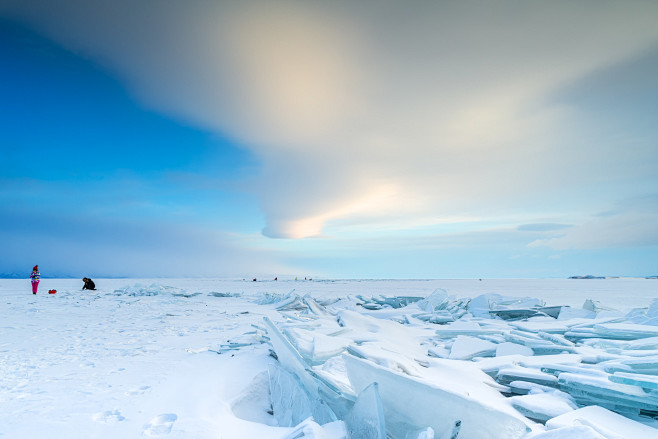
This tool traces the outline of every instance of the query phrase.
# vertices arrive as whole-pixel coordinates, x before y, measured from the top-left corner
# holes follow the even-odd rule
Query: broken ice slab
[[[335,421],[336,417],[332,410],[322,401],[311,395],[307,391],[297,375],[292,373],[273,363],[269,365],[270,393],[271,397],[273,414],[279,426],[286,427],[292,427],[298,425],[306,419],[310,417],[322,424]]]
[[[611,348],[606,350],[608,353],[626,357],[653,357],[658,356],[658,350],[624,350]]]
[[[645,325],[630,323],[608,323],[604,324],[598,324],[594,325],[594,331],[602,338],[610,338],[622,340],[632,340],[642,338],[654,337],[658,336],[658,326]]]
[[[582,355],[570,354],[556,354],[554,355],[543,355],[533,356],[513,355],[490,358],[475,358],[474,365],[490,376],[495,376],[499,370],[514,365],[539,368],[545,364],[571,364],[576,365],[581,363],[582,359]]]
[[[258,329],[254,331],[247,332],[239,336],[233,338],[220,345],[217,352],[220,353],[226,352],[232,350],[238,350],[244,347],[265,343],[269,340],[265,337],[263,331]]]
[[[497,344],[471,336],[458,335],[451,348],[449,358],[457,360],[469,360],[477,356],[480,357],[490,357],[496,355]]]
[[[604,369],[608,372],[612,373],[616,371],[642,373],[652,375],[658,375],[658,356],[649,356],[651,357],[628,358],[609,362],[603,365]]]
[[[581,318],[592,319],[596,317],[596,313],[592,311],[579,308],[573,308],[569,306],[562,306],[559,314],[557,318],[559,320],[571,320],[577,318]]]
[[[489,310],[489,314],[500,318],[504,320],[519,320],[539,316],[548,316],[553,318],[557,318],[560,312],[561,306],[556,306],[552,307],[542,307],[524,308],[514,309],[510,308]]]
[[[640,324],[658,326],[658,299],[654,299],[648,308],[641,308],[635,309],[628,313],[626,316],[627,321]]]
[[[588,310],[593,312],[597,314],[604,312],[612,312],[616,311],[615,309],[603,306],[599,301],[595,301],[590,299],[586,299],[582,307],[582,309]]]
[[[589,427],[605,438],[624,439],[654,439],[658,438],[658,429],[653,428],[615,413],[599,406],[591,405],[556,417],[546,422],[546,427],[550,430],[575,426],[580,425],[584,425]],[[569,438],[572,436],[565,436],[564,437]]]
[[[381,305],[377,303],[371,303],[367,302],[359,305],[368,310],[379,310],[383,308],[382,305]]]
[[[541,331],[536,334],[541,338],[550,341],[555,344],[573,347],[576,344],[569,340],[568,340],[563,336],[553,333],[541,332]]]
[[[403,439],[435,439],[435,432],[431,427],[421,429],[408,432]],[[457,427],[457,432],[453,435],[443,435],[443,437],[437,438],[436,439],[443,439],[444,436],[446,439],[456,439],[458,432],[459,426],[460,428],[461,422]]]
[[[417,313],[410,315],[413,317],[422,321],[437,324],[442,324],[449,323],[455,321],[455,318],[449,311],[441,310],[433,313]]]
[[[566,352],[574,352],[574,348],[570,346],[566,346],[563,344],[556,344],[544,338],[542,338],[535,334],[528,332],[511,331],[504,335],[505,341],[516,343],[531,348],[536,355],[545,355],[558,354]]]
[[[307,295],[302,298],[303,303],[308,307],[308,311],[312,314],[322,316],[328,316],[332,314],[323,306],[318,303],[313,298]]]
[[[507,385],[514,381],[525,381],[538,384],[544,386],[553,387],[557,387],[558,378],[555,376],[536,369],[532,369],[519,366],[511,366],[506,368],[501,368],[498,372],[496,379],[500,384]]]
[[[321,426],[310,417],[299,424],[289,433],[281,439],[347,439],[347,435],[343,421],[335,421]]]
[[[541,320],[533,320],[521,322],[510,322],[510,325],[520,330],[532,333],[537,333],[539,332],[555,334],[564,334],[570,328],[562,322],[549,317]]]
[[[370,360],[384,367],[404,373],[411,376],[421,376],[422,373],[418,362],[411,359],[407,356],[399,353],[395,351],[393,346],[385,342],[377,343],[365,343],[360,346],[351,345],[346,349],[349,353],[357,357]]]
[[[473,321],[458,321],[435,330],[435,332],[440,338],[452,338],[461,335],[479,336],[480,335],[491,335],[502,334],[506,332],[498,327],[491,326],[487,327],[482,326],[478,323]]]
[[[293,295],[293,296],[286,298],[275,304],[275,309],[281,311],[291,310],[295,310],[299,311],[307,309],[307,305],[303,304],[302,298],[297,295]]]
[[[211,292],[207,295],[222,298],[235,297],[239,297],[243,294],[239,293],[233,293],[227,292],[223,293],[219,292]]]
[[[403,296],[383,297],[385,296],[367,298],[361,295],[357,295],[356,297],[362,302],[357,304],[368,310],[378,310],[384,308],[390,308],[397,309],[402,308],[419,301],[424,298],[417,296]]]
[[[658,376],[648,375],[633,373],[615,372],[614,374],[608,377],[609,380],[616,383],[632,385],[640,387],[648,391],[653,390],[658,390]]]
[[[316,331],[312,331],[301,328],[287,328],[284,332],[288,339],[293,344],[304,359],[311,365],[317,365],[322,363],[328,359],[343,352],[352,341],[351,339],[338,336],[329,336]]]
[[[513,406],[522,414],[532,420],[539,422],[544,423],[550,419],[572,411],[578,408],[576,405],[568,396],[561,392],[559,393],[543,393],[531,394],[520,396],[514,396],[509,399]]]
[[[599,334],[595,333],[593,328],[589,328],[585,327],[586,328],[572,328],[565,332],[564,336],[568,339],[576,341],[581,341],[585,339],[596,339],[601,338]]]
[[[448,358],[450,354],[450,349],[449,349],[444,346],[432,346],[428,347],[428,356],[432,357],[441,358]]]
[[[547,393],[553,391],[557,391],[554,387],[550,387],[537,384],[526,381],[511,381],[508,386],[509,391],[505,392],[514,395],[525,395],[531,393]]]
[[[565,372],[596,375],[606,377],[609,375],[605,372],[598,366],[591,365],[578,363],[579,364],[552,364],[548,363],[541,366],[540,370],[543,372],[558,376],[560,373]]]
[[[590,427],[585,425],[576,425],[572,426],[562,427],[556,429],[545,431],[531,436],[531,439],[610,439],[610,437],[605,437],[600,434]]]
[[[351,407],[352,403],[350,396],[340,393],[336,387],[325,381],[312,370],[310,366],[283,333],[281,333],[271,320],[265,317],[264,322],[267,329],[271,344],[282,366],[298,377],[305,390],[310,396],[313,402],[317,404],[327,404],[335,414],[334,419],[344,416]]]
[[[423,299],[417,302],[417,306],[422,310],[430,313],[436,311],[441,310],[445,310],[451,301],[455,300],[455,296],[449,296],[446,290],[440,288],[436,288],[430,295]]]
[[[387,297],[383,299],[384,303],[394,308],[400,308],[405,307],[413,303],[416,303],[424,298],[417,296],[396,296],[394,297]]]
[[[513,355],[517,355],[530,356],[534,355],[534,351],[530,348],[526,346],[515,343],[509,342],[504,342],[497,345],[495,354],[497,358],[498,357]]]
[[[277,306],[283,306],[290,303],[300,298],[297,294],[294,294],[294,289],[286,294],[275,293],[271,293],[265,292],[255,300],[255,303],[260,305],[277,304]]]
[[[357,392],[361,391],[374,382],[378,383],[381,398],[383,402],[388,434],[394,439],[404,439],[410,425],[419,428],[430,427],[441,434],[452,429],[457,421],[461,421],[461,428],[458,439],[514,439],[522,437],[528,431],[525,419],[505,404],[505,400],[498,392],[492,392],[498,397],[482,398],[473,398],[465,392],[461,393],[432,382],[428,382],[397,373],[370,362],[348,355],[344,355],[345,363],[350,381]],[[464,385],[474,385],[465,380]],[[461,384],[453,382],[453,387]]]
[[[497,294],[484,294],[471,299],[468,305],[468,310],[474,317],[489,318],[493,318],[489,311],[520,310],[526,310],[544,306],[544,302],[539,299],[526,297],[522,298],[518,297],[508,297]]]
[[[352,408],[345,419],[346,430],[348,439],[386,439],[386,426],[382,402],[378,390],[378,385],[375,381],[360,392]]]
[[[578,403],[584,405],[596,404],[614,411],[631,415],[639,415],[642,411],[658,415],[658,395],[649,394],[639,387],[626,384],[620,384],[609,381],[607,377],[601,376],[578,374],[565,372],[560,374],[558,378],[559,389],[570,393]]]
[[[541,312],[539,313],[541,313],[550,317],[557,318],[561,312],[562,308],[562,306],[543,306],[537,309]]]

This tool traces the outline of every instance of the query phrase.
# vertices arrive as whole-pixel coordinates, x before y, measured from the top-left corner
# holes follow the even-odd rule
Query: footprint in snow
[[[117,410],[108,410],[103,412],[98,413],[93,416],[94,421],[101,423],[110,424],[118,423],[126,418]]]
[[[141,387],[130,390],[124,393],[129,396],[134,396],[138,395],[143,394],[151,387],[149,386],[141,386]]]
[[[148,436],[160,436],[165,435],[170,433],[174,423],[177,419],[177,414],[160,414],[152,419],[149,424],[145,426],[144,434]]]

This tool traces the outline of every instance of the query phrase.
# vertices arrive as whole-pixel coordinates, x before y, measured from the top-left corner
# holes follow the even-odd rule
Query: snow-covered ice
[[[258,282],[214,279],[96,279],[97,291],[81,291],[82,281],[42,279],[37,296],[31,294],[29,280],[0,280],[0,438],[224,438],[305,439],[378,438],[409,439],[432,438],[615,439],[658,438],[658,281],[649,279],[557,280],[279,281]]]

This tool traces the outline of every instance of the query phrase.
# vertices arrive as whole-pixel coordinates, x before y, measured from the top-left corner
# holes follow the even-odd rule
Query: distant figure
[[[275,277],[274,280],[277,281],[278,279],[278,277]]]
[[[255,278],[253,278],[253,282],[256,282],[258,280]]]
[[[95,283],[89,278],[86,277],[82,279],[84,283],[83,288],[81,289],[86,290],[84,289],[91,290],[96,290],[95,285]]]
[[[32,288],[33,294],[37,295],[37,291],[40,279],[40,274],[38,269],[38,265],[35,265],[31,274],[30,275],[31,282],[32,284]]]

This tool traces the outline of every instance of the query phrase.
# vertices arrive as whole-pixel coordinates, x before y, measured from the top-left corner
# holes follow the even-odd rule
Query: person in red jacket
[[[38,285],[40,280],[40,274],[38,269],[38,265],[35,265],[31,274],[30,273],[30,277],[32,285],[32,290],[33,294],[37,294]]]

